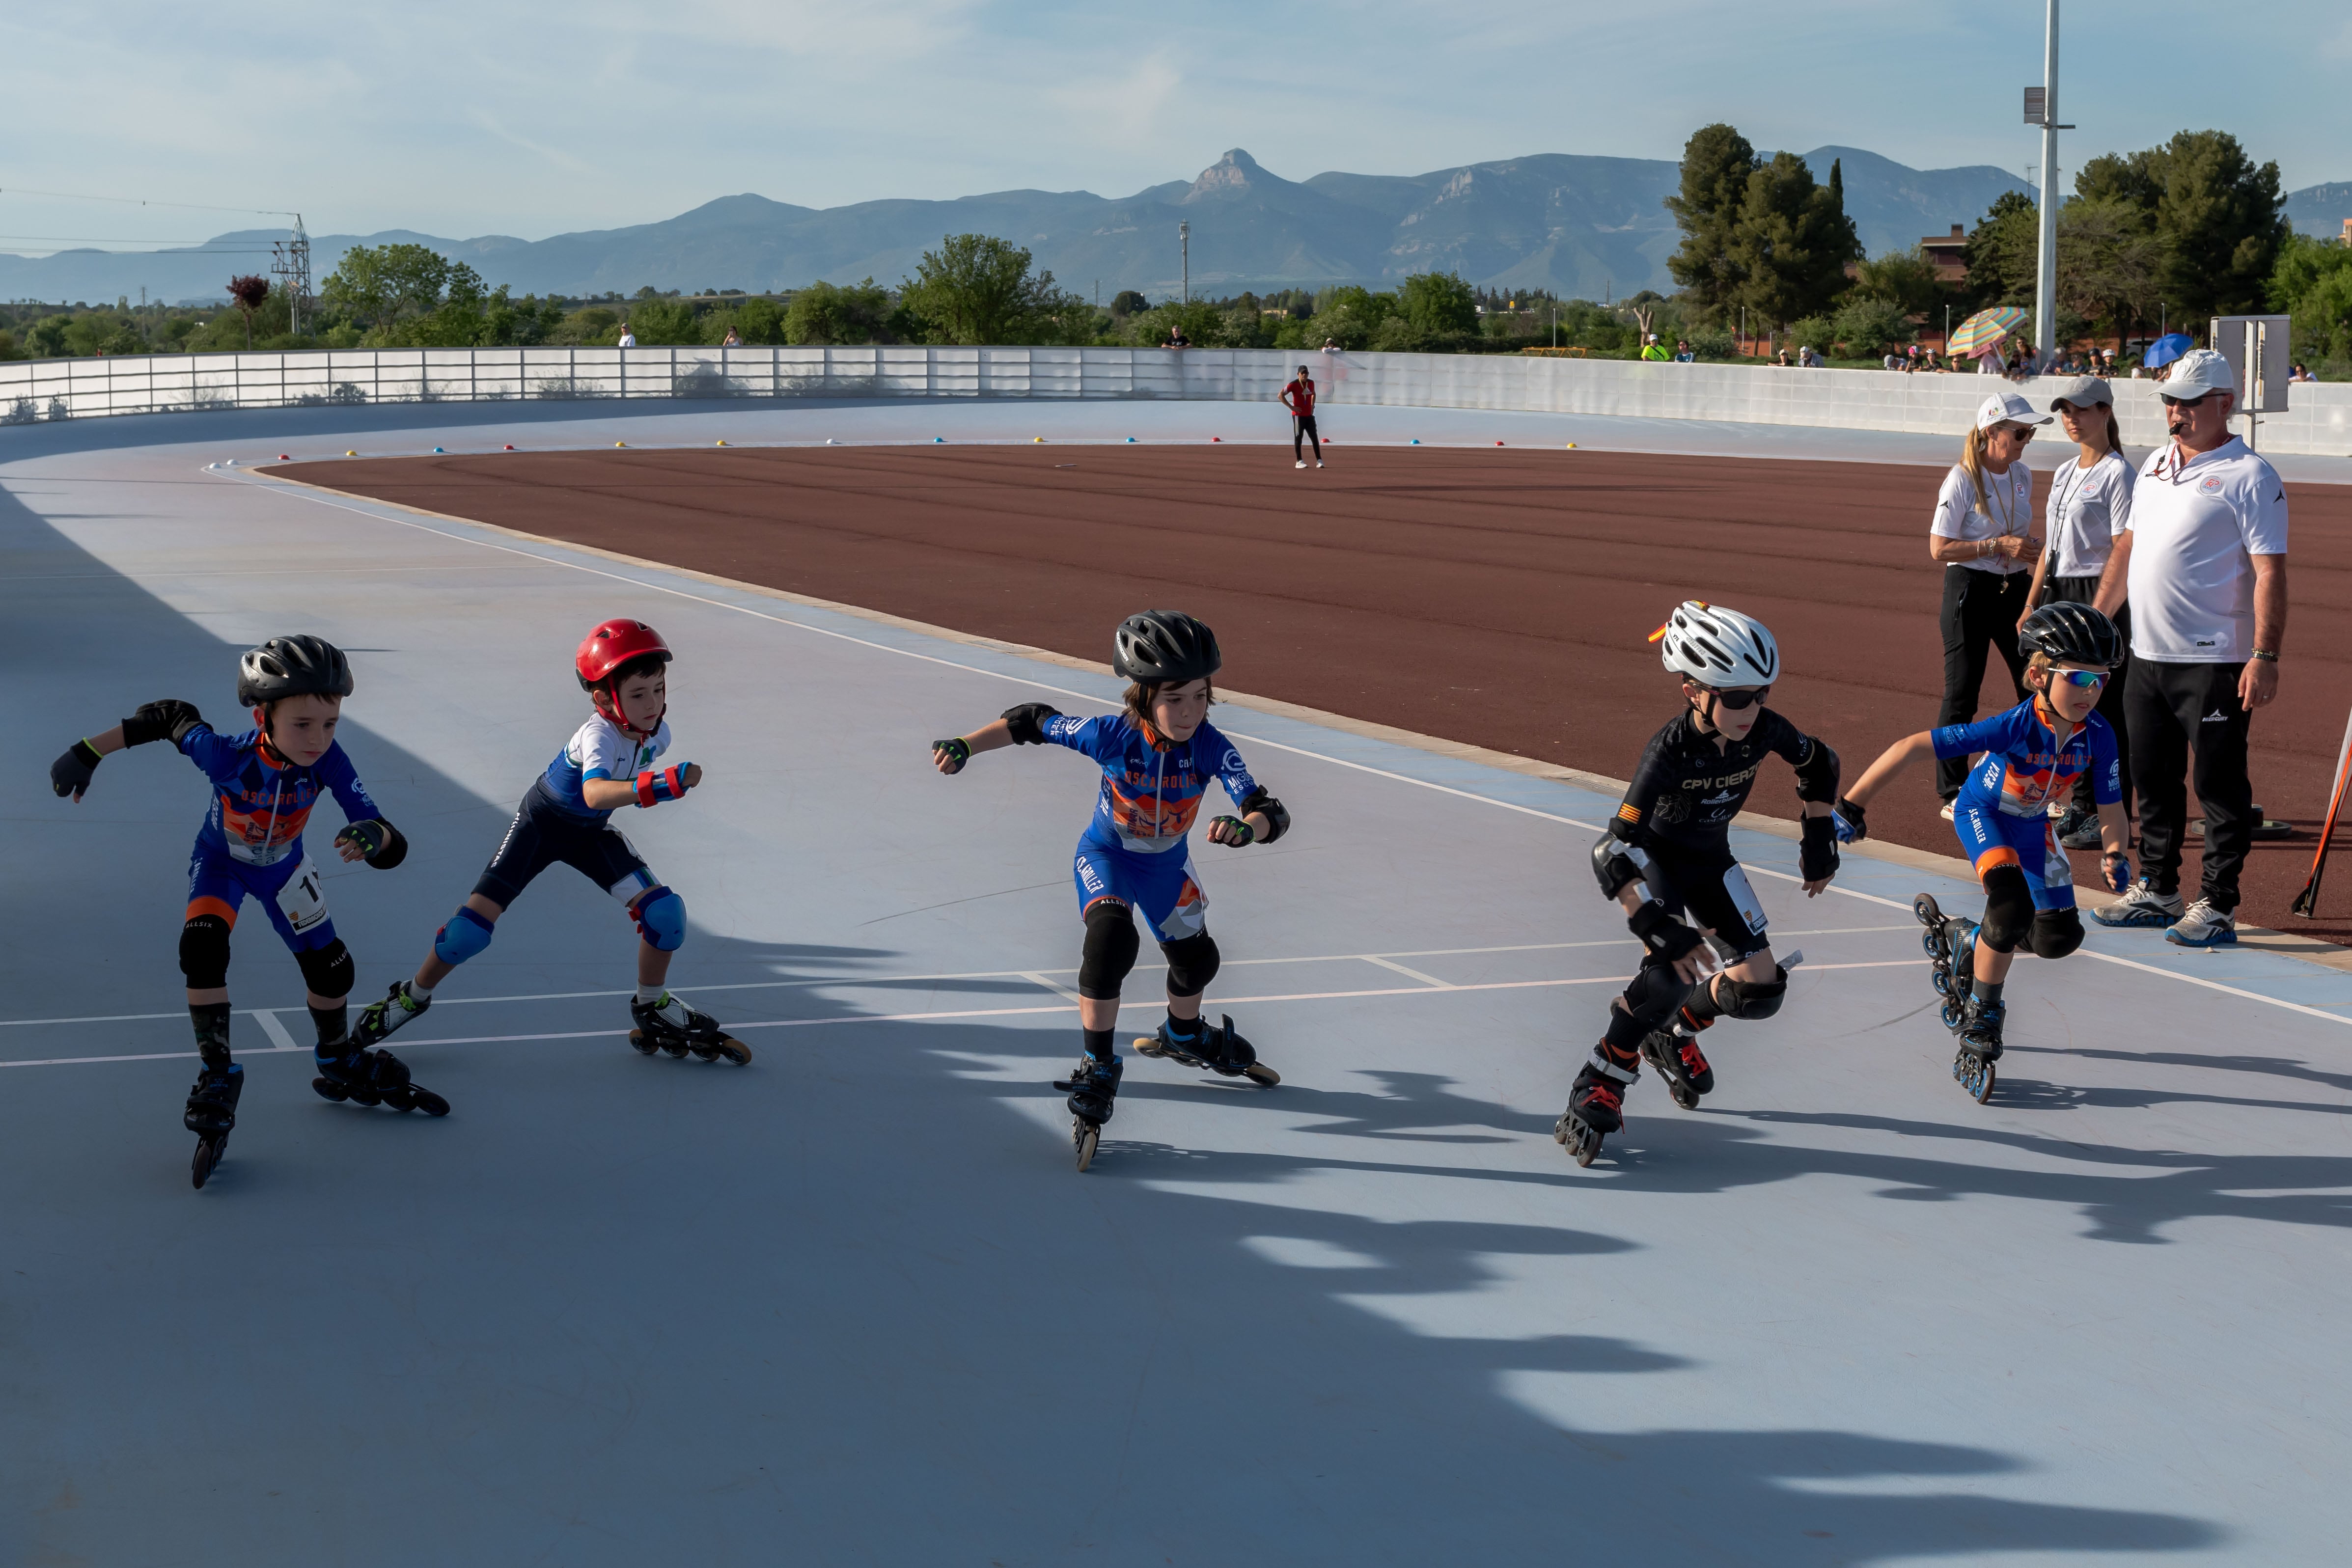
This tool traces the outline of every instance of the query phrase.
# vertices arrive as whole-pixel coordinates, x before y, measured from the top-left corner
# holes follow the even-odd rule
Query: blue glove
[[[2104,856],[2102,863],[2106,882],[2111,890],[2121,894],[2130,886],[2132,880],[2132,868],[2127,855],[2119,852]]]
[[[1867,837],[1865,813],[1863,806],[1842,797],[1833,806],[1831,818],[1837,841],[1843,844],[1862,841]]]

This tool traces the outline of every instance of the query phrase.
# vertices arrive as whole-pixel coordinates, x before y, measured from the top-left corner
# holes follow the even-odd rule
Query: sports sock
[[[1114,1030],[1082,1030],[1085,1051],[1088,1056],[1099,1061],[1108,1062],[1113,1057],[1112,1040]]]
[[[1171,1010],[1167,1016],[1167,1029],[1172,1037],[1188,1041],[1198,1037],[1202,1030],[1202,1019],[1196,1015],[1190,1019],[1180,1018]]]
[[[1974,981],[1973,989],[1975,999],[1987,1006],[1997,1005],[2001,1002],[2005,983],[1993,983],[1979,977]]]
[[[191,1019],[200,1055],[207,1067],[226,1067],[230,1060],[229,1040],[232,1009],[228,1003],[190,1005]]]
[[[432,988],[420,986],[413,978],[403,982],[404,991],[409,999],[421,1003],[429,1003],[434,994]]]
[[[662,985],[648,986],[640,984],[635,989],[635,998],[639,1002],[650,1006],[659,1002],[666,992],[666,986]]]
[[[312,1007],[309,1009],[319,1043],[321,1047],[338,1044],[347,1037],[348,1002],[343,1002],[326,1009]]]

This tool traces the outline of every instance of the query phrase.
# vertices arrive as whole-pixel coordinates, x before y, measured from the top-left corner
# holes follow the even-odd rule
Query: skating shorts
[[[626,907],[658,883],[625,837],[604,821],[584,819],[562,808],[541,782],[527,793],[499,846],[472,891],[504,906],[510,905],[540,873],[558,862],[569,864]]]
[[[1981,881],[1990,871],[2011,864],[2023,872],[2036,911],[2073,909],[2076,903],[2070,862],[2058,841],[2054,821],[2040,811],[2024,818],[1996,810],[1973,797],[1973,791],[1964,791],[1955,802],[1954,825],[1959,841]]]
[[[1769,947],[1766,915],[1745,873],[1728,850],[1696,852],[1653,848],[1647,851],[1654,872],[1666,885],[1657,890],[1669,904],[1671,913],[1685,914],[1694,924],[1715,936],[1744,959]]]
[[[324,947],[336,938],[323,894],[322,877],[299,841],[274,864],[262,866],[241,862],[199,840],[191,857],[187,919],[211,914],[225,920],[234,928],[244,898],[249,894],[258,901],[289,949],[298,953]]]
[[[1074,876],[1081,913],[1106,897],[1129,905],[1143,915],[1156,940],[1166,943],[1198,935],[1204,927],[1208,901],[1194,875],[1188,845],[1155,854],[1139,853],[1087,837],[1078,842],[1074,862]]]

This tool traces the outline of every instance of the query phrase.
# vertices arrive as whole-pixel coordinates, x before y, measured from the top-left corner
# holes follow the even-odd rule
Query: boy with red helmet
[[[686,933],[685,903],[657,879],[608,818],[625,805],[645,809],[681,799],[702,779],[702,769],[690,762],[656,768],[667,747],[666,667],[673,656],[656,631],[639,621],[614,618],[592,630],[575,654],[575,672],[596,713],[572,736],[523,800],[512,823],[470,895],[441,928],[413,980],[395,983],[384,999],[367,1006],[352,1031],[354,1040],[373,1045],[427,1010],[436,988],[459,965],[488,947],[498,918],[540,873],[559,862],[571,865],[625,906],[640,934],[631,1042],[639,1051],[749,1062],[750,1048],[722,1032],[715,1020],[672,996],[665,987],[668,967]]]

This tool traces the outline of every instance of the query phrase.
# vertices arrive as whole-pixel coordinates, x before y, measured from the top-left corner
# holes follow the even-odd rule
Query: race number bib
[[[293,934],[299,936],[306,934],[327,920],[329,912],[323,894],[323,877],[306,852],[303,862],[277,894],[277,902]]]
[[[1725,889],[1732,903],[1747,924],[1750,935],[1761,935],[1767,928],[1767,916],[1742,868],[1735,863],[1726,871],[1723,880]]]

